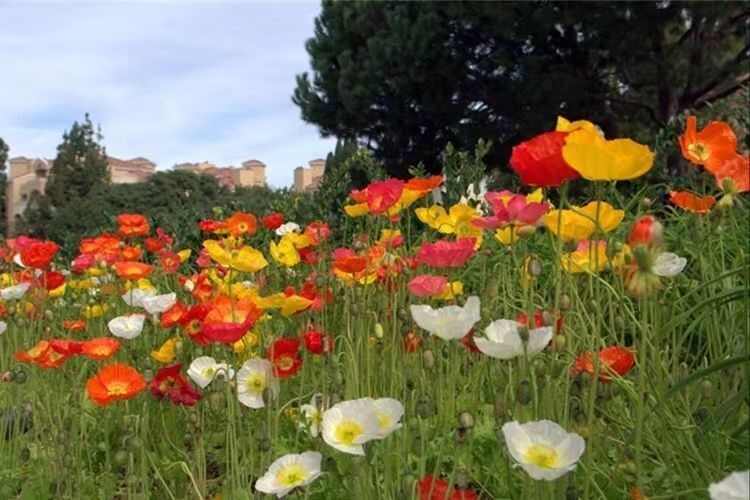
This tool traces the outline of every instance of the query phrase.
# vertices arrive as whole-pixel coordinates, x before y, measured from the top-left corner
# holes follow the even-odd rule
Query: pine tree
[[[6,191],[7,183],[6,164],[8,157],[9,148],[2,138],[0,138],[0,234],[4,235],[6,231]]]
[[[50,204],[57,209],[64,207],[69,204],[77,203],[98,187],[106,185],[109,180],[106,152],[101,144],[102,136],[99,130],[95,130],[87,113],[83,123],[74,122],[70,130],[63,134],[63,142],[57,147],[57,154],[50,171],[49,180],[46,186],[45,193]]]

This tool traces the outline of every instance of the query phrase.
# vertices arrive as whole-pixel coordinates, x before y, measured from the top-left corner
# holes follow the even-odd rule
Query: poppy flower
[[[494,213],[491,217],[480,217],[473,221],[473,224],[484,229],[496,229],[511,224],[522,226],[535,226],[539,220],[549,210],[549,204],[545,202],[530,202],[525,195],[515,194],[508,191],[490,192],[484,196]]]
[[[475,341],[475,332],[473,327],[467,334],[460,339],[460,343],[463,345],[466,350],[472,353],[479,353],[482,351],[478,347]]]
[[[46,241],[34,240],[23,248],[20,253],[22,265],[37,269],[44,269],[50,264],[60,247],[55,243],[51,241]]]
[[[566,272],[574,274],[583,273],[595,273],[603,271],[609,262],[607,252],[607,242],[603,240],[584,240],[579,242],[576,248],[573,252],[563,254],[560,258],[561,265]]]
[[[122,256],[124,260],[132,261],[136,261],[140,259],[142,255],[142,251],[139,247],[133,246],[127,246],[122,249]]]
[[[444,340],[460,339],[465,336],[480,319],[480,299],[476,296],[470,296],[463,307],[455,305],[451,305],[435,309],[428,305],[410,305],[411,316],[419,327]]]
[[[121,345],[118,340],[110,337],[99,337],[83,342],[81,348],[81,354],[89,359],[98,360],[104,360],[109,358],[115,354],[119,349]]]
[[[418,193],[420,195],[424,195],[441,186],[444,180],[442,175],[437,175],[423,178],[417,177],[408,180],[404,185],[404,189]]]
[[[144,240],[144,246],[148,252],[156,254],[165,249],[167,243],[160,238],[150,237]]]
[[[133,237],[146,236],[150,230],[150,226],[148,221],[142,214],[129,214],[121,214],[117,216],[118,230],[119,234],[125,237]]]
[[[431,297],[443,293],[448,285],[448,279],[442,276],[424,275],[420,275],[413,278],[407,285],[409,292],[416,297]]]
[[[160,368],[150,383],[149,386],[152,395],[158,399],[168,399],[175,405],[194,406],[201,398],[201,394],[181,372],[181,364],[178,363],[170,366]]]
[[[49,291],[57,290],[65,284],[65,276],[61,273],[53,271],[45,271],[41,276],[41,280],[45,288]]]
[[[516,421],[505,423],[502,428],[503,435],[509,452],[514,461],[533,479],[538,480],[553,481],[574,470],[586,447],[584,439],[576,433],[569,433],[557,423],[547,420],[526,422],[522,424]]]
[[[275,230],[284,223],[284,215],[278,212],[274,212],[263,217],[262,222],[265,228],[272,231]]]
[[[85,330],[87,325],[85,320],[81,319],[75,320],[63,320],[63,329],[73,332],[80,332]]]
[[[115,272],[120,278],[128,280],[137,280],[145,278],[149,276],[153,270],[152,266],[141,262],[127,261],[121,261],[114,264]]]
[[[329,353],[333,351],[334,341],[331,336],[314,328],[308,328],[302,335],[306,349],[313,354],[319,355]]]
[[[440,240],[433,243],[423,243],[416,256],[418,262],[434,268],[458,268],[463,266],[475,254],[475,240],[472,238],[462,238],[456,241]]]
[[[247,331],[251,328],[263,313],[250,299],[242,299],[236,300],[225,296],[221,296],[213,301],[208,312],[204,318],[201,333],[204,338],[210,342],[231,344],[242,338]]]
[[[342,272],[350,274],[354,274],[362,272],[367,268],[368,262],[366,257],[355,254],[352,250],[344,248],[338,248],[333,253],[333,268]]]
[[[653,167],[654,153],[646,146],[627,139],[606,140],[598,132],[582,128],[570,133],[566,138],[562,151],[563,159],[586,180],[597,181],[631,180],[643,175]]]
[[[237,387],[237,393],[239,402],[245,406],[256,409],[265,407],[264,394],[268,394],[271,397],[275,398],[278,394],[279,386],[278,380],[274,375],[274,370],[271,363],[267,360],[257,358],[253,358],[246,361],[238,371],[235,378]]]
[[[224,226],[232,236],[243,236],[245,235],[250,236],[254,235],[257,229],[257,222],[256,218],[253,214],[242,212],[236,212],[224,221]]]
[[[704,166],[710,173],[725,160],[735,154],[737,146],[736,135],[726,122],[714,121],[707,124],[701,131],[697,131],[697,120],[695,116],[688,116],[685,131],[679,138],[679,143],[683,157],[694,164]]]
[[[182,263],[182,260],[178,254],[174,252],[165,250],[158,253],[159,264],[161,268],[165,273],[169,274],[176,273]]]
[[[485,328],[485,337],[475,337],[474,341],[478,349],[487,356],[499,359],[510,359],[526,355],[531,356],[544,350],[553,337],[553,328],[545,326],[527,331],[527,339],[525,343],[521,336],[521,324],[513,320],[499,319],[491,323]]]
[[[306,226],[303,234],[307,236],[312,246],[317,246],[321,243],[329,238],[331,233],[330,227],[325,223],[321,221],[313,221]]]
[[[203,333],[203,321],[211,309],[211,304],[198,304],[192,306],[186,313],[181,316],[178,322],[183,332],[192,340],[200,345],[204,345],[208,344],[209,340]]]
[[[71,264],[71,271],[76,274],[81,274],[96,264],[96,260],[92,254],[81,254],[74,258]]]
[[[269,350],[269,357],[272,364],[274,375],[279,378],[287,378],[293,376],[298,372],[302,365],[302,359],[299,354],[300,344],[300,340],[295,338],[279,338],[273,342]]]
[[[449,483],[443,479],[431,475],[427,475],[420,479],[417,485],[419,500],[478,500],[479,496],[477,492],[469,488],[465,488],[451,487]]]
[[[381,181],[376,181],[367,186],[365,193],[365,199],[370,213],[379,214],[386,211],[399,201],[405,185],[404,181],[397,179],[392,178]]]
[[[690,192],[684,191],[670,191],[669,196],[671,203],[680,208],[687,211],[700,214],[704,214],[708,213],[716,202],[716,199],[712,196],[706,196],[702,197]]]
[[[403,341],[404,351],[408,353],[413,353],[419,350],[421,346],[422,342],[422,337],[418,335],[414,332],[409,332],[404,336]]]
[[[632,369],[635,363],[634,351],[630,348],[618,346],[610,346],[599,351],[599,380],[606,383],[610,381],[613,376],[618,376],[623,377]],[[577,357],[571,370],[571,374],[574,375],[585,372],[593,376],[595,372],[595,369],[592,352],[585,352]]]
[[[573,206],[569,209],[550,211],[542,218],[546,228],[562,240],[572,242],[590,239],[597,230],[606,233],[610,232],[617,228],[624,217],[624,211],[616,209],[608,203],[601,201],[593,201],[584,206]]]
[[[211,219],[204,219],[198,223],[200,231],[211,233],[216,233],[225,229],[225,225],[223,221],[219,221]]]
[[[564,132],[554,131],[540,134],[529,140],[521,143],[513,147],[510,160],[511,167],[519,176],[523,184],[532,186],[547,187],[558,187],[565,182],[579,178],[580,174],[569,165],[563,158],[562,151],[567,134]]]
[[[175,302],[172,306],[161,314],[160,319],[160,326],[163,328],[170,328],[177,325],[182,317],[186,314],[188,310],[187,306],[179,302]]]
[[[524,311],[517,315],[516,320],[520,324],[529,326],[527,328],[540,328],[546,325],[545,313],[548,313],[540,309],[535,309],[533,316],[533,322]],[[555,328],[555,333],[560,333],[563,327],[563,318],[562,314],[558,312],[556,315]],[[550,323],[555,318],[550,318]]]
[[[46,340],[41,340],[28,350],[15,353],[15,359],[20,362],[35,364],[40,364],[48,357],[51,350],[50,342]]]
[[[728,194],[736,194],[750,191],[750,156],[746,155],[735,154],[726,160],[718,164],[713,171],[714,176],[718,187]]]
[[[439,205],[435,205],[431,207],[420,207],[415,210],[418,219],[430,227],[443,234],[454,234],[458,238],[474,238],[481,243],[482,229],[475,224],[481,213],[474,207],[465,203],[456,203],[446,212],[445,208]]]
[[[287,267],[293,267],[301,261],[300,255],[292,240],[285,236],[277,243],[275,242],[270,242],[269,250],[272,257],[275,261]]]
[[[308,451],[300,454],[287,454],[274,461],[263,475],[256,481],[255,486],[256,491],[281,498],[285,496],[296,488],[303,488],[312,482],[320,476],[322,455],[314,451]]]
[[[629,234],[627,242],[632,247],[643,245],[651,247],[660,246],[663,242],[663,226],[653,215],[645,215],[636,220]]]
[[[88,397],[95,403],[100,406],[105,406],[110,404],[115,401],[121,400],[132,399],[145,389],[146,385],[144,377],[135,369],[125,364],[119,363],[115,363],[104,367],[95,375],[88,380],[86,386]]]
[[[207,240],[203,242],[203,247],[211,258],[220,265],[240,271],[247,272],[256,272],[264,268],[269,264],[261,252],[249,246],[243,246],[238,249],[226,249],[219,241],[213,240]]]
[[[65,339],[52,339],[50,342],[50,348],[57,353],[62,355],[68,357],[76,355],[81,354],[84,342],[80,341]]]

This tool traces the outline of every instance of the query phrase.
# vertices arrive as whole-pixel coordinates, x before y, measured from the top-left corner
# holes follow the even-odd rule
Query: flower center
[[[265,375],[261,373],[254,373],[249,376],[246,382],[246,386],[249,392],[256,393],[261,393],[265,389],[266,385]]]
[[[123,395],[127,394],[128,384],[122,381],[115,381],[108,384],[107,389],[107,393],[112,396]]]
[[[697,143],[690,144],[687,149],[693,155],[701,161],[705,161],[709,159],[710,153],[710,149],[704,144],[699,142],[695,142]]]
[[[534,444],[527,449],[524,455],[525,461],[543,468],[554,468],[557,466],[559,459],[557,451],[549,446],[541,444]]]
[[[288,488],[297,486],[303,483],[307,479],[309,475],[308,471],[299,464],[291,464],[279,471],[276,476],[277,482],[284,487]]]
[[[278,358],[276,362],[277,367],[281,370],[284,371],[290,370],[294,364],[294,359],[290,356],[283,356]]]
[[[392,425],[392,420],[389,415],[388,415],[384,413],[378,413],[377,416],[378,423],[379,427],[381,430],[385,430],[389,429]]]
[[[344,420],[339,423],[334,433],[336,440],[341,443],[348,445],[351,445],[363,432],[362,426],[357,422],[353,420]]]

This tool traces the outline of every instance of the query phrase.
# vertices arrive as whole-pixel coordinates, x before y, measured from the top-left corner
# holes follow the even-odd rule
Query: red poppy
[[[104,360],[109,358],[115,354],[119,349],[121,344],[117,339],[110,337],[101,337],[97,338],[91,339],[82,343],[81,354],[89,359],[98,360]]]
[[[704,166],[708,171],[713,173],[718,166],[736,153],[737,141],[736,136],[729,125],[725,122],[717,121],[712,121],[698,133],[696,117],[691,116],[687,119],[685,132],[679,138],[680,147],[684,158],[695,164]]]
[[[418,252],[416,257],[419,262],[428,266],[438,268],[456,268],[461,267],[474,255],[475,249],[475,240],[472,238],[462,238],[456,241],[440,240],[433,243],[423,243]]]
[[[188,335],[189,338],[200,345],[206,345],[209,341],[203,333],[203,321],[212,307],[208,304],[198,304],[192,306],[186,313],[181,316],[178,322],[183,332]]]
[[[232,236],[238,236],[245,235],[252,236],[257,231],[257,222],[256,218],[253,214],[242,212],[235,212],[233,215],[224,221],[224,226]]]
[[[474,339],[475,335],[475,332],[472,328],[465,336],[460,339],[461,344],[471,353],[478,353],[482,351],[477,347]]]
[[[635,361],[633,350],[629,348],[617,346],[611,346],[603,349],[598,353],[600,366],[599,367],[599,380],[602,382],[609,382],[613,376],[624,376],[633,368]],[[591,352],[585,352],[577,357],[571,370],[571,374],[574,375],[584,372],[588,373],[593,376],[595,372],[593,357]]]
[[[199,227],[202,231],[210,233],[214,233],[219,231],[225,228],[224,222],[211,219],[206,219],[199,222]]]
[[[636,220],[628,237],[628,244],[633,247],[638,245],[655,246],[659,246],[663,241],[663,225],[653,216],[649,215],[645,215]]]
[[[579,178],[580,174],[566,163],[562,155],[562,149],[568,134],[564,132],[553,131],[541,134],[527,141],[520,143],[512,149],[510,164],[514,171],[519,175],[522,183],[532,186],[545,187],[558,187],[567,181]]]
[[[166,243],[161,239],[153,237],[148,237],[150,238],[145,239],[144,244],[148,252],[153,253],[157,253],[161,251],[166,247]]]
[[[480,495],[472,489],[466,488],[452,488],[448,482],[438,477],[427,475],[422,478],[418,483],[418,488],[419,500],[478,500]]]
[[[413,278],[407,285],[409,292],[416,297],[432,297],[442,294],[446,289],[448,285],[448,279],[442,276],[424,275],[420,275]]]
[[[712,196],[708,196],[702,197],[690,192],[684,191],[671,191],[669,195],[671,203],[684,210],[700,214],[704,214],[708,213],[716,202],[716,199]]]
[[[545,319],[544,315],[546,311],[539,309],[534,311],[533,320],[533,325],[531,320],[528,319],[528,315],[524,312],[519,313],[516,318],[516,322],[527,325],[530,329],[539,328],[550,325],[545,324]],[[563,327],[563,318],[562,314],[558,312],[556,316],[558,318],[555,322],[555,333],[557,334],[561,332]],[[550,317],[549,321],[551,322],[552,318]],[[553,313],[549,313],[551,317]]]
[[[326,240],[330,237],[331,231],[329,225],[321,221],[313,221],[305,227],[304,234],[310,239],[312,246],[318,246],[322,242]]]
[[[270,346],[269,357],[273,365],[274,375],[279,378],[287,378],[293,376],[298,372],[302,365],[302,359],[299,354],[300,344],[300,340],[296,338],[279,338]]]
[[[144,263],[131,261],[121,261],[114,264],[116,274],[122,279],[131,280],[137,280],[148,277],[154,268],[152,266]]]
[[[57,244],[51,241],[46,241],[34,240],[23,248],[20,255],[23,265],[31,268],[42,269],[47,268],[60,248]]]
[[[365,189],[365,201],[367,202],[370,213],[379,214],[386,211],[399,201],[404,188],[404,181],[391,178],[386,180],[373,182]]]
[[[329,353],[333,351],[334,343],[333,337],[314,328],[308,328],[302,335],[306,349],[313,354],[319,355]]]
[[[54,290],[62,286],[65,282],[65,276],[58,272],[50,271],[46,271],[41,277],[42,282],[47,290]]]
[[[338,248],[333,253],[333,268],[345,273],[354,274],[364,271],[367,267],[368,261],[367,257],[356,255],[352,250],[344,248]]]
[[[124,260],[132,261],[136,261],[140,259],[142,255],[142,251],[139,247],[133,246],[127,246],[122,249],[122,256]]]
[[[181,265],[182,262],[178,254],[171,251],[163,250],[158,255],[159,259],[159,263],[163,271],[168,274],[176,273]]]
[[[301,261],[309,265],[314,265],[318,263],[320,258],[319,254],[315,251],[313,247],[306,247],[298,250]]]
[[[117,216],[118,230],[121,235],[127,237],[135,237],[144,236],[148,234],[150,230],[150,226],[148,221],[142,214],[129,214],[121,214]]]
[[[284,222],[284,215],[278,212],[274,212],[263,217],[262,222],[265,228],[269,230],[274,230],[281,226]]]
[[[59,354],[68,357],[76,355],[81,354],[84,342],[80,341],[65,339],[52,339],[50,342],[50,348]]]
[[[235,300],[225,296],[220,296],[210,305],[210,309],[204,318],[201,332],[204,338],[211,342],[231,344],[243,337],[263,313],[253,302],[247,299]]]
[[[181,364],[178,363],[173,365],[164,367],[158,370],[156,374],[150,383],[150,390],[153,396],[159,399],[167,398],[173,403],[178,405],[193,406],[201,399],[201,394],[187,379],[181,372]]]
[[[90,399],[99,406],[105,406],[115,401],[120,400],[131,399],[138,395],[146,386],[145,378],[136,370],[126,364],[116,363],[102,368],[99,372],[88,380],[86,386],[87,393]]]

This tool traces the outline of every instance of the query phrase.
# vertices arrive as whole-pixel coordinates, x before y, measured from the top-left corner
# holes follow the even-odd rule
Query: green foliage
[[[595,120],[611,135],[630,135],[645,141],[683,111],[702,109],[710,103],[732,95],[750,78],[745,68],[749,54],[746,37],[746,23],[750,13],[741,3],[617,2],[598,4],[596,10],[584,2],[433,2],[325,2],[315,24],[315,35],[307,44],[313,73],[298,75],[293,100],[301,108],[303,119],[318,126],[324,135],[356,140],[371,149],[392,175],[405,176],[409,165],[424,164],[431,173],[441,170],[440,155],[449,142],[458,150],[471,150],[479,139],[494,141],[486,160],[492,166],[505,165],[513,144],[552,127],[554,114]]]
[[[5,234],[6,230],[6,192],[7,178],[6,169],[7,167],[6,163],[8,158],[9,148],[2,138],[0,138],[0,234]]]

